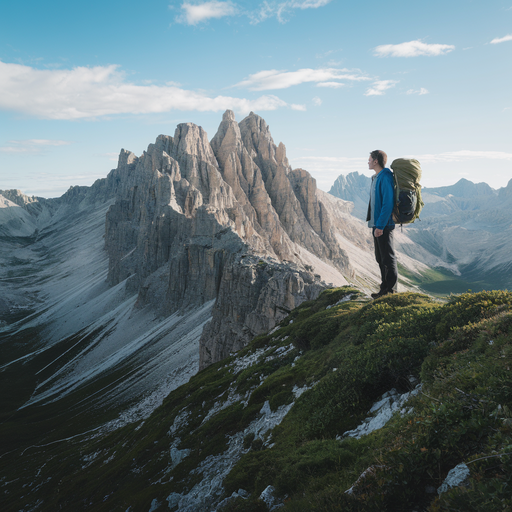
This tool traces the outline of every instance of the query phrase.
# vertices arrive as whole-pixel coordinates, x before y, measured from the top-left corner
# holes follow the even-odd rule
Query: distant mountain
[[[449,270],[472,289],[497,288],[508,288],[512,286],[512,277],[510,273],[512,265],[512,240],[510,236],[512,223],[512,179],[505,188],[495,190],[485,183],[475,184],[465,179],[460,179],[456,184],[444,187],[430,188],[426,187],[422,189],[422,198],[425,204],[420,216],[420,220],[403,228],[404,236],[400,236],[399,247],[402,252],[421,261],[429,266]],[[330,193],[354,203],[353,215],[361,219],[365,219],[371,179],[357,173],[352,173],[346,176],[340,176],[331,189]],[[418,246],[423,248],[423,252],[418,251]],[[432,258],[438,259],[436,264]]]
[[[468,198],[496,196],[497,194],[496,190],[492,189],[488,184],[482,182],[476,184],[464,178],[463,178],[453,185],[441,187],[425,188],[428,193],[443,197],[452,196],[462,198]]]
[[[329,192],[331,194],[346,201],[352,202],[355,205],[351,213],[358,218],[365,220],[367,214],[369,198],[369,194],[371,182],[371,178],[357,172],[353,172],[346,175],[340,175],[334,183]]]

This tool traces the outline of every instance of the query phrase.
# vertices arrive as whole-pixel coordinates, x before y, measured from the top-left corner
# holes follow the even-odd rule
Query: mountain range
[[[512,241],[512,179],[506,187],[495,190],[485,183],[474,183],[462,178],[455,185],[422,189],[422,197],[425,204],[418,222],[402,227],[407,239],[399,236],[398,247],[400,251],[429,265],[430,273],[425,274],[418,284],[428,291],[459,292],[468,290],[503,289],[512,288],[511,261]],[[351,173],[346,176],[340,175],[331,188],[330,194],[353,203],[352,214],[363,221],[366,216],[371,178],[357,173]],[[433,279],[432,270],[438,270],[442,273]],[[424,249],[420,253],[418,247]]]
[[[169,391],[189,378],[191,374],[243,347],[254,335],[269,330],[301,302],[316,297],[325,286],[343,285],[356,278],[368,288],[377,279],[366,230],[348,214],[350,205],[318,190],[314,179],[304,169],[291,170],[283,143],[275,146],[265,121],[252,113],[239,124],[228,110],[210,143],[203,129],[189,122],[178,126],[174,137],[161,135],[140,157],[121,149],[117,168],[89,187],[73,187],[59,199],[29,197],[16,190],[0,190],[0,275],[2,290],[0,305],[2,368],[15,368],[30,361],[36,366],[30,383],[13,408],[51,403],[72,395],[73,391],[105,381],[105,387],[86,401],[106,405],[114,395],[116,403],[132,407],[123,417],[132,417],[156,406]],[[126,372],[130,378],[116,379],[117,372]]]
[[[63,438],[84,435],[85,430],[107,432],[148,417],[170,392],[189,380],[192,375],[245,346],[256,335],[271,330],[297,306],[318,296],[324,288],[355,283],[369,291],[378,279],[367,228],[350,214],[350,204],[317,189],[315,181],[306,170],[290,168],[284,144],[275,145],[265,120],[252,113],[238,124],[232,111],[225,112],[216,135],[209,141],[204,129],[189,122],[178,126],[173,137],[161,134],[140,157],[121,149],[117,168],[89,187],[71,187],[61,198],[51,199],[27,196],[17,190],[0,190],[0,342],[1,420],[7,424],[8,450],[53,442],[60,433]],[[52,419],[60,415],[67,410],[65,424],[57,428]],[[411,273],[420,264],[407,258]]]
[[[271,434],[302,394],[307,398],[321,379],[343,366],[337,376],[350,374],[352,349],[340,359],[338,344],[330,345],[346,313],[365,307],[368,292],[376,288],[379,278],[369,229],[356,214],[367,202],[367,178],[353,174],[337,181],[342,199],[320,191],[306,169],[291,169],[284,144],[275,145],[265,120],[253,113],[237,124],[233,112],[227,111],[211,141],[203,129],[191,123],[178,124],[174,136],[160,135],[140,157],[122,148],[116,169],[89,187],[71,187],[61,198],[49,199],[27,196],[17,190],[0,190],[0,409],[2,510],[150,510],[211,511],[230,504],[225,491],[235,485],[232,471],[242,455],[271,447]],[[499,227],[510,229],[506,204],[510,204],[512,184],[498,192],[484,186],[461,182],[450,189],[425,189],[424,221],[397,233],[399,247],[400,291],[415,290],[450,274],[450,287],[485,264],[475,230],[472,259],[463,259],[455,244],[457,231],[468,232],[475,226],[499,240]],[[394,384],[402,394],[414,391],[424,350],[391,381],[386,370],[370,388],[354,388],[361,401],[343,427],[329,427],[329,437],[355,428],[370,404]],[[394,326],[394,311],[435,308],[432,300],[406,294],[395,302],[377,302],[348,346],[389,327],[372,320],[385,310]],[[273,509],[273,491],[256,483],[255,510]],[[492,268],[501,276],[506,264],[507,240],[495,250]],[[248,490],[233,487],[234,501],[246,503]],[[437,240],[442,221],[453,234]],[[329,408],[331,402],[322,394],[319,403]],[[434,315],[428,329],[442,321]],[[358,325],[357,314],[345,326]],[[398,344],[398,354],[410,349]]]

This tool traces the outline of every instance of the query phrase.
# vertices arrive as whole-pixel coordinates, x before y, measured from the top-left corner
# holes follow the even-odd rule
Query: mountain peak
[[[242,347],[252,335],[271,327],[283,317],[285,311],[318,293],[325,284],[320,283],[322,274],[330,282],[345,284],[344,275],[354,274],[349,259],[337,241],[330,206],[319,199],[316,182],[306,170],[291,170],[284,144],[275,145],[265,120],[252,112],[238,124],[233,111],[227,110],[211,143],[202,128],[192,123],[178,124],[173,138],[161,134],[140,158],[125,150],[120,155],[117,173],[123,183],[116,200],[107,213],[106,226],[106,247],[109,257],[109,283],[115,285],[130,277],[131,288],[139,291],[139,305],[151,304],[164,315],[189,306],[197,307],[214,299],[213,316],[201,339],[201,365],[205,366]],[[316,277],[308,270],[315,260],[322,263]]]
[[[426,187],[424,189],[425,191],[442,197],[446,197],[450,195],[460,198],[471,198],[485,196],[494,196],[498,193],[485,182],[475,183],[464,178],[462,178],[453,185],[447,186],[430,188]]]
[[[225,111],[223,115],[223,121],[235,121],[235,115],[233,111],[228,109],[228,110]]]

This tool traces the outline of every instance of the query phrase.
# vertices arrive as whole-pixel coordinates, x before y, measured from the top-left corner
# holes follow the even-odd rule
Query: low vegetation
[[[369,302],[353,287],[325,290],[317,300],[304,303],[290,314],[274,332],[256,338],[241,352],[200,372],[185,385],[173,391],[151,417],[108,434],[31,449],[32,482],[27,482],[26,461],[15,451],[0,459],[4,476],[9,465],[9,480],[19,479],[19,484],[2,480],[8,501],[1,509],[126,511],[177,510],[177,502],[167,498],[197,492],[207,472],[196,470],[231,450],[232,456],[221,484],[198,510],[215,510],[220,501],[229,497],[218,510],[224,512],[269,510],[260,496],[272,484],[276,499],[285,505],[279,510],[296,512],[373,511],[495,511],[512,510],[512,294],[503,290],[451,296],[444,304],[419,293],[401,293]],[[385,426],[357,439],[343,435],[366,419],[371,405],[392,388],[399,392],[420,391]],[[462,484],[438,493],[449,471],[464,462],[470,475]],[[283,419],[271,430],[252,429],[265,410],[274,415],[283,412]],[[241,436],[235,453],[236,436]]]

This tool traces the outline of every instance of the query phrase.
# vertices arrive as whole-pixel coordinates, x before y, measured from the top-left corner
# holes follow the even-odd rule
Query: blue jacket
[[[375,228],[381,229],[388,228],[393,229],[395,225],[392,215],[395,200],[394,195],[394,179],[392,171],[385,167],[376,177],[374,216],[373,214]],[[368,210],[367,221],[371,220],[371,198]]]

